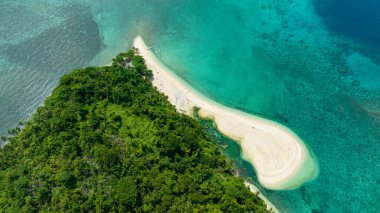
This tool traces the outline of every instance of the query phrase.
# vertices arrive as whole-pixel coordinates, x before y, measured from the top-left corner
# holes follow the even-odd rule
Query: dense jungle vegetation
[[[2,138],[8,143],[0,151],[0,212],[267,212],[263,201],[245,187],[242,179],[232,175],[232,168],[215,143],[194,119],[178,113],[163,94],[159,93],[151,84],[152,72],[145,67],[144,59],[137,54],[137,50],[133,49],[114,58],[112,66],[96,67],[75,70],[61,78],[60,82],[51,95],[29,120],[16,129],[9,131],[10,135]]]

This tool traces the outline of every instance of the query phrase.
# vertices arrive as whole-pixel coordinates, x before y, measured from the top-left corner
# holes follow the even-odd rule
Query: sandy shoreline
[[[265,188],[276,190],[292,189],[315,177],[317,173],[317,165],[310,152],[307,147],[299,137],[289,129],[275,122],[256,116],[239,111],[222,105],[211,100],[199,93],[169,70],[165,65],[160,62],[155,55],[146,45],[141,37],[136,37],[134,41],[134,47],[138,48],[140,53],[145,59],[147,65],[153,72],[154,77],[153,84],[157,89],[165,94],[169,97],[169,101],[176,107],[178,111],[191,115],[193,114],[193,107],[200,108],[199,115],[203,118],[208,118],[213,120],[221,133],[240,143],[242,149],[243,157],[254,166],[259,181]]]
[[[280,212],[266,197],[260,192],[258,188],[251,183],[247,181],[244,182],[244,183],[246,187],[247,187],[251,190],[250,191],[254,193],[264,201],[267,206],[267,210],[269,210],[271,212],[278,213]]]

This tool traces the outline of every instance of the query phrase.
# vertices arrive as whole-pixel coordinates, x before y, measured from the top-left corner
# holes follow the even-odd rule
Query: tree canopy
[[[263,201],[245,187],[242,179],[232,175],[232,168],[215,143],[195,120],[177,112],[164,95],[157,91],[151,84],[152,72],[145,67],[144,59],[136,54],[137,50],[133,49],[116,57],[111,66],[78,69],[62,77],[51,95],[29,120],[10,132],[11,136],[4,138],[8,143],[0,151],[0,212],[267,212]]]

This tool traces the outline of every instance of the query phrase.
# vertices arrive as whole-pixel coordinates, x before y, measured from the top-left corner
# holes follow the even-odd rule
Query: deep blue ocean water
[[[318,160],[320,172],[317,179],[295,190],[287,191],[272,191],[261,188],[263,192],[281,211],[289,212],[380,212],[380,96],[380,75],[379,18],[380,10],[379,3],[374,0],[353,1],[333,0],[206,0],[69,0],[65,1],[53,0],[0,0],[0,132],[4,132],[17,124],[19,120],[27,119],[50,93],[62,75],[75,68],[108,63],[117,53],[130,48],[134,35],[141,34],[159,57],[176,73],[204,94],[226,105],[275,120],[291,128],[303,138]],[[231,145],[226,154],[239,161],[238,165],[255,181],[253,169],[247,164],[239,160],[239,147]]]
[[[376,48],[380,48],[380,1],[376,0],[367,0],[363,1],[355,0],[338,0],[328,1],[314,0],[316,10],[326,24],[329,29],[335,33],[339,33],[365,43]]]

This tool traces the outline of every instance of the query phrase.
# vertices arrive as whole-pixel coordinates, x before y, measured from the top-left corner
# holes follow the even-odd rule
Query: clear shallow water
[[[329,10],[320,1],[290,0],[269,1],[233,0],[186,1],[156,0],[123,0],[99,1],[74,0],[68,1],[38,0],[30,1],[22,0],[10,1],[0,0],[0,131],[4,132],[22,119],[27,118],[52,90],[61,75],[76,67],[105,64],[118,52],[128,49],[135,35],[140,34],[166,64],[193,86],[212,98],[226,105],[264,116],[282,123],[291,128],[303,138],[316,155],[319,163],[320,173],[317,179],[296,190],[276,192],[263,190],[269,199],[284,212],[309,212],[313,211],[334,212],[378,212],[380,208],[380,128],[380,50],[374,41],[337,28],[327,23],[334,18],[342,22],[341,18],[322,13]],[[376,39],[377,25],[370,24],[365,34]],[[247,164],[241,164],[248,172],[254,178],[253,171]],[[238,151],[230,151],[230,156],[240,156]],[[369,0],[372,10],[380,9]],[[365,2],[361,0],[360,7],[366,7]]]

